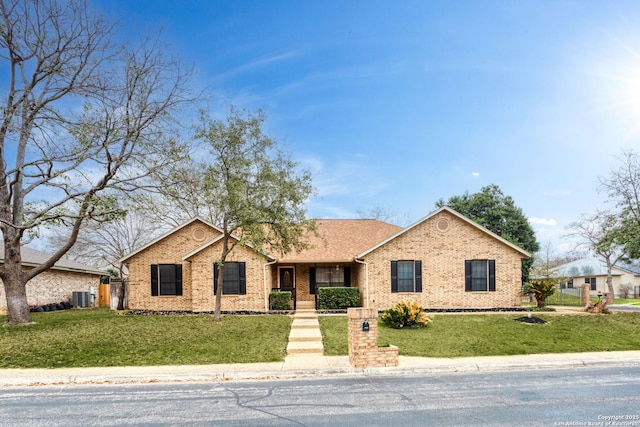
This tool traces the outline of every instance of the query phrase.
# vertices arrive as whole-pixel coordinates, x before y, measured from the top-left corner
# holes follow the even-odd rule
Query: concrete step
[[[292,329],[298,328],[305,329],[315,328],[319,329],[319,323],[317,319],[300,319],[294,318],[294,319],[291,326]]]
[[[322,342],[292,342],[290,341],[287,347],[287,355],[296,354],[323,354],[323,347]]]
[[[313,328],[314,329],[308,328],[310,329],[292,329],[289,336],[288,341],[291,342],[310,342],[317,341],[322,342],[322,336],[320,330]]]
[[[318,317],[317,313],[314,311],[312,312],[298,312],[294,313],[294,319],[317,319]]]
[[[297,301],[296,304],[296,308],[299,309],[314,309],[315,311],[315,302],[313,301]]]

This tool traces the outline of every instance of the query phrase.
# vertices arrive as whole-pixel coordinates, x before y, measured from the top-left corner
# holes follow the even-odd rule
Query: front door
[[[292,298],[293,302],[293,307],[295,311],[296,307],[296,302],[295,279],[295,269],[292,267],[279,267],[279,286],[280,290],[285,291],[291,291]]]

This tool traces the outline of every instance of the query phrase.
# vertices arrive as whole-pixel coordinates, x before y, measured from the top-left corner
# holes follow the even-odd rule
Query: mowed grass
[[[489,314],[431,315],[433,321],[431,325],[425,328],[400,330],[392,329],[379,322],[378,346],[397,345],[401,355],[424,357],[455,357],[600,351],[640,350],[640,313],[620,313],[605,315],[551,315],[534,313],[535,316],[548,322],[544,324],[528,324],[513,320],[523,315]],[[343,316],[320,316],[319,320],[323,337],[325,355],[348,355],[347,328],[347,318]]]
[[[165,365],[240,363],[283,361],[292,319],[288,316],[268,315],[242,316],[224,316],[220,322],[213,322],[210,315],[171,316],[153,315],[121,315],[107,309],[81,309],[42,313],[31,313],[34,324],[22,326],[0,326],[0,368],[39,368]],[[0,316],[0,324],[6,324],[6,316]]]

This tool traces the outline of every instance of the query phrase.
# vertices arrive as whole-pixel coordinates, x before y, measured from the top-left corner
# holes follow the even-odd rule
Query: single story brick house
[[[317,220],[319,237],[313,237],[311,249],[279,257],[261,253],[247,246],[237,246],[227,258],[222,297],[223,311],[268,311],[268,295],[274,289],[292,289],[296,302],[314,300],[318,288],[329,286],[359,287],[361,306],[383,310],[402,300],[415,301],[426,308],[505,308],[521,306],[521,259],[529,258],[530,254],[448,207],[442,207],[414,224],[403,228],[376,220],[358,219],[339,219]],[[216,266],[221,250],[221,230],[200,219],[194,219],[161,236],[120,260],[129,270],[129,309],[206,312],[214,310]]]
[[[553,269],[553,274],[565,278],[564,282],[561,285],[562,288],[579,288],[585,284],[589,284],[591,296],[601,293],[609,292],[606,282],[607,274],[606,262],[595,257],[586,257],[559,265]],[[621,298],[625,293],[622,287],[630,287],[629,295],[632,296],[640,289],[640,265],[623,262],[618,262],[612,269],[612,283],[614,290],[614,297]]]
[[[26,288],[28,304],[33,306],[66,301],[71,302],[73,291],[88,291],[92,287],[97,289],[100,283],[100,277],[106,273],[95,267],[67,259],[62,257],[53,267],[37,276],[28,282]],[[41,264],[51,256],[47,253],[22,246],[21,251],[23,269],[29,269]],[[0,286],[0,312],[5,313],[7,309],[6,296],[4,290],[4,286]],[[0,263],[4,263],[4,246],[0,244]]]

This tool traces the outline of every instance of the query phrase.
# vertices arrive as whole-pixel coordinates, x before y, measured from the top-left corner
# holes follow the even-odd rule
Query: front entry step
[[[319,327],[318,316],[314,309],[297,309],[294,315],[291,327],[286,354],[289,355],[301,354],[306,355],[323,355],[323,347],[321,331]]]

